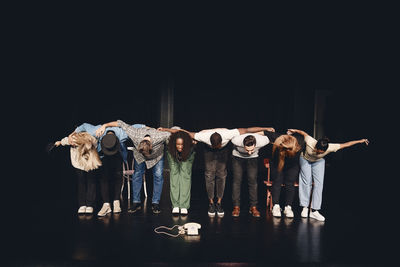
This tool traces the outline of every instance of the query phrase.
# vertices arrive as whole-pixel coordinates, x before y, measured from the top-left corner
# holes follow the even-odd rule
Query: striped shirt
[[[119,119],[118,122],[118,126],[122,128],[133,142],[133,153],[134,157],[138,164],[145,162],[148,169],[152,168],[155,165],[160,161],[164,154],[164,146],[165,142],[169,137],[172,134],[168,132],[158,131],[156,129],[148,127],[142,128],[135,128],[131,125],[127,124]],[[152,152],[148,157],[144,157],[138,150],[139,143],[143,140],[146,135],[149,135],[151,140],[152,146]]]

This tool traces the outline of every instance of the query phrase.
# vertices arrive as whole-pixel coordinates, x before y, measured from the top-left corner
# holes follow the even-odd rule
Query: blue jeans
[[[133,203],[141,203],[140,195],[142,187],[143,179],[143,174],[145,173],[146,165],[144,161],[139,165],[135,159],[134,162],[134,171],[132,183],[132,195]],[[159,203],[162,191],[163,183],[163,175],[164,157],[162,157],[158,163],[152,168],[153,174],[153,190],[152,203],[157,204]]]
[[[325,160],[321,159],[315,162],[310,162],[301,156],[300,157],[300,162],[299,185],[299,196],[300,206],[305,207],[309,207],[310,196],[312,185],[313,180],[314,182],[314,186],[313,190],[311,208],[317,210],[321,210],[323,185],[325,168]]]

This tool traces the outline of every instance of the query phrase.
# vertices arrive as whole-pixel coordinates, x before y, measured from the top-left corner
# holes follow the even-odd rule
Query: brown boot
[[[232,216],[235,217],[239,217],[240,211],[240,207],[238,206],[234,206],[234,208],[232,212]]]
[[[260,212],[258,211],[256,206],[252,206],[254,207],[251,207],[249,213],[250,211],[250,215],[251,213],[253,217],[260,217]]]

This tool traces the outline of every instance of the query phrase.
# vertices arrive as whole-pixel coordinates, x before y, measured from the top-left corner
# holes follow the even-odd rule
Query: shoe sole
[[[224,215],[224,213],[221,213],[217,212],[218,217],[223,217]]]
[[[114,210],[113,214],[114,213],[121,213],[122,212],[121,208],[120,210]]]
[[[142,209],[140,208],[142,207],[139,207],[134,210],[128,210],[128,213],[134,213]]]
[[[255,215],[250,211],[249,210],[249,215],[250,213],[253,217],[258,218],[261,216],[259,215]]]
[[[235,213],[235,215],[233,214],[232,213],[232,217],[239,217],[239,214],[236,215]]]
[[[211,217],[215,217],[215,213],[212,213],[208,212],[208,216]]]
[[[317,218],[313,217],[310,215],[310,218],[314,219],[318,221],[324,222],[325,220],[326,219],[322,220],[321,220]]]
[[[111,210],[109,211],[108,211],[104,214],[97,214],[98,216],[103,217],[112,212]]]

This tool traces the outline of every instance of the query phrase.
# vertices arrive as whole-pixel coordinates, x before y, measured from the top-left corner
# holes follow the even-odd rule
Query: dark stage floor
[[[232,206],[231,201],[231,173],[228,177],[224,200],[225,214],[223,218],[209,218],[207,214],[207,203],[202,171],[195,170],[193,176],[191,209],[188,216],[172,216],[170,207],[168,175],[166,175],[161,203],[162,214],[152,215],[149,202],[138,214],[126,213],[127,201],[123,201],[123,212],[119,214],[111,214],[103,218],[87,215],[77,216],[75,178],[70,168],[55,173],[57,165],[45,172],[44,183],[52,183],[50,192],[45,189],[28,195],[31,199],[25,199],[21,210],[13,217],[2,216],[12,224],[6,230],[6,244],[3,260],[11,265],[44,266],[60,266],[105,265],[110,266],[127,265],[132,266],[149,265],[162,266],[171,265],[192,266],[225,264],[220,266],[285,265],[323,265],[327,266],[366,265],[390,265],[390,261],[394,259],[393,248],[388,250],[391,226],[376,214],[376,206],[370,186],[356,182],[369,172],[349,168],[350,164],[335,162],[327,167],[323,207],[323,213],[327,218],[326,222],[319,222],[312,219],[301,219],[297,198],[294,205],[295,219],[273,218],[270,212],[266,212],[264,188],[261,176],[259,187],[261,218],[253,218],[246,212],[247,194],[243,194],[242,213],[239,218],[233,218],[230,214]],[[154,228],[162,225],[170,227],[177,224],[181,225],[187,222],[196,222],[202,225],[199,236],[180,236],[175,238],[154,233]],[[38,188],[26,186],[22,194]],[[344,180],[352,178],[352,182],[344,184]],[[355,169],[359,167],[355,162]],[[261,169],[260,176],[264,175]]]

